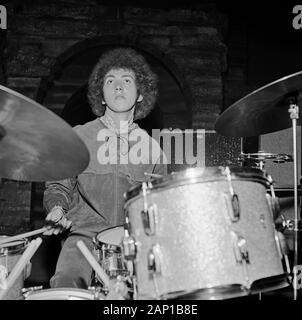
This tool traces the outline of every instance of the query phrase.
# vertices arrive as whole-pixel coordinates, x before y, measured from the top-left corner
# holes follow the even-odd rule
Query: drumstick
[[[79,240],[77,243],[77,247],[79,248],[81,252],[87,260],[91,266],[103,282],[104,283],[106,287],[110,288],[110,281],[108,276],[103,269],[99,264],[87,247],[82,240]]]
[[[4,238],[6,239],[1,239],[0,242],[0,246],[5,243],[11,242],[13,241],[20,240],[24,238],[33,236],[38,234],[43,233],[47,230],[48,230],[47,227],[44,227],[33,231],[24,233],[19,235],[7,237]]]
[[[0,292],[0,301],[8,290],[9,290],[20,275],[23,270],[28,262],[29,262],[33,255],[41,244],[42,240],[41,238],[38,238],[34,240],[30,242],[30,243],[16,264],[9,275],[6,280],[6,286],[4,283],[4,290]]]

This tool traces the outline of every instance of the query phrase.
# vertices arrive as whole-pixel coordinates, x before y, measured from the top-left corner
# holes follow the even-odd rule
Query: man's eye
[[[126,84],[127,83],[131,83],[131,80],[129,79],[125,79]]]
[[[112,84],[113,82],[112,78],[111,80],[110,78],[108,81],[107,79],[107,84]]]

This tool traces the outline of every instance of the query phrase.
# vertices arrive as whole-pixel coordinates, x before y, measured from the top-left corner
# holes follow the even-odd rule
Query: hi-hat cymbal
[[[301,99],[302,81],[302,71],[294,74],[284,77],[254,91],[233,104],[220,115],[215,124],[215,130],[219,133],[226,136],[241,137],[259,136],[259,135],[277,131],[291,127],[292,123],[289,112],[288,113],[290,99],[294,98],[296,104]]]
[[[84,143],[70,126],[55,114],[32,100],[14,91],[0,85],[0,177],[14,180],[29,181],[46,181],[59,180],[75,176],[84,170],[87,166],[89,162],[89,154],[87,148]]]

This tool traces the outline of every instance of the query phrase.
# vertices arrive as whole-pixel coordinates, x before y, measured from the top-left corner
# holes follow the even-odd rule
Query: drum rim
[[[106,244],[104,245],[118,246],[121,244],[116,244],[116,242],[112,243],[108,242],[105,242],[100,239],[100,236],[104,234],[105,233],[115,233],[116,231],[117,235],[120,231],[124,236],[124,231],[125,229],[123,225],[119,225],[121,226],[116,226],[108,228],[98,233],[95,237],[95,241],[97,241],[99,243]]]
[[[8,242],[2,245],[0,245],[0,256],[4,256],[8,254],[8,253],[13,254],[21,253],[25,250],[28,245],[28,239],[24,238],[22,238],[22,239],[10,242]],[[0,239],[2,237],[7,237],[7,235],[0,235]]]
[[[49,294],[50,292],[50,298],[52,295],[52,293],[58,293],[62,295],[65,293],[67,297],[68,295],[72,296],[73,293],[75,293],[75,297],[85,297],[89,295],[93,299],[88,299],[90,300],[94,300],[95,298],[95,294],[91,291],[87,289],[73,288],[49,288],[47,289],[40,289],[31,291],[27,294],[26,299],[27,300],[36,300],[34,299],[29,299],[30,296],[39,295],[39,294],[42,295]],[[81,296],[80,294],[82,293],[83,295]],[[48,300],[52,300],[50,299],[45,299]]]
[[[218,166],[220,167],[210,167],[190,168],[177,172],[173,172],[170,174],[161,178],[151,180],[151,185],[150,190],[158,190],[163,189],[169,187],[174,187],[189,184],[193,184],[199,182],[208,182],[217,181],[221,179],[223,176],[226,181],[226,177],[222,175],[222,171],[227,167]],[[237,180],[244,180],[256,182],[268,187],[269,183],[268,179],[268,175],[263,171],[256,168],[230,167],[229,166],[230,170],[232,179]],[[142,193],[142,183],[129,189],[124,195],[125,202],[129,201]],[[197,174],[191,176],[186,173],[190,172]]]

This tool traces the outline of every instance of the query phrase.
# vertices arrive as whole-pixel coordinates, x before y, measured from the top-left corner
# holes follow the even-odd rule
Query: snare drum
[[[98,292],[93,290],[87,290],[75,288],[52,288],[54,289],[34,290],[30,290],[24,294],[26,300],[104,300],[104,296]]]
[[[0,264],[2,272],[6,272],[7,277],[11,271],[24,252],[28,245],[28,240],[26,239],[10,242],[0,245]],[[13,285],[8,291],[5,295],[3,299],[8,300],[16,300],[23,299],[22,293],[22,289],[24,285],[24,280],[30,275],[31,263],[28,263],[23,271]],[[3,238],[7,236],[2,235],[0,238]]]
[[[120,275],[121,276],[125,276],[129,274],[124,263],[124,260],[120,244],[124,235],[124,227],[116,227],[114,228],[108,229],[98,234],[96,238],[94,239],[96,252],[97,252],[98,259],[100,264],[110,278],[115,278]]]
[[[125,207],[126,217],[128,221],[129,237],[122,242],[131,246],[124,248],[125,258],[132,258],[135,266],[134,273],[137,294],[136,299],[171,299],[188,297],[188,299],[226,299],[254,293],[278,289],[288,286],[288,276],[284,269],[275,230],[272,210],[266,192],[269,182],[268,178],[262,170],[248,168],[209,167],[205,168],[191,168],[130,189],[125,195],[126,200]]]

